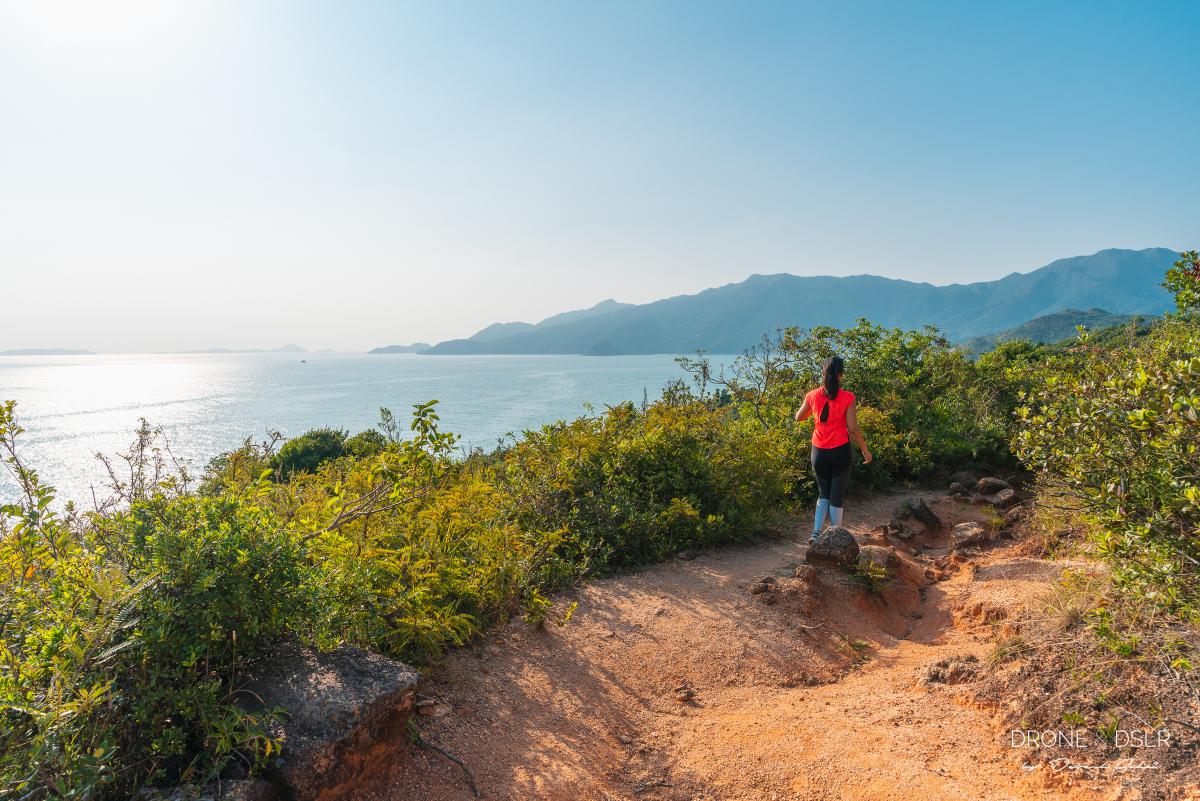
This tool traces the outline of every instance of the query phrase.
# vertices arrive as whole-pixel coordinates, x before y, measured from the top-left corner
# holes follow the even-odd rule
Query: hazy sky
[[[0,347],[76,346],[102,350],[154,350],[282,344],[352,349],[463,336],[495,320],[533,320],[610,297],[637,303],[743,279],[751,273],[844,274],[867,272],[941,283],[988,279],[1107,247],[1200,247],[1200,3],[1090,2],[977,3],[519,2],[184,2],[180,0],[0,0]]]

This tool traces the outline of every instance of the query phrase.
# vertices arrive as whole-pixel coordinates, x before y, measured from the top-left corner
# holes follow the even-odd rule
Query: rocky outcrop
[[[256,698],[255,704],[268,708],[282,707],[287,713],[278,735],[283,741],[282,757],[271,766],[268,775],[290,801],[332,801],[353,797],[363,776],[381,769],[396,757],[414,709],[418,673],[403,663],[347,645],[326,653],[289,645],[262,662],[244,685],[244,698]],[[246,801],[268,801],[249,797]]]
[[[844,528],[831,526],[825,529],[809,546],[804,559],[809,562],[846,566],[856,565],[860,549],[858,543],[850,532]]]

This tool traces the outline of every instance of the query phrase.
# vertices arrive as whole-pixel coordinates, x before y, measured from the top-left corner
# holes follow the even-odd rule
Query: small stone
[[[757,583],[750,587],[749,593],[753,595],[758,595],[769,592],[770,588],[767,584]]]
[[[620,734],[618,740],[623,744],[628,745],[633,742],[633,738],[626,734]]]
[[[874,566],[883,569],[890,577],[899,566],[900,560],[894,548],[875,545],[864,545],[859,548],[858,563],[860,567]]]
[[[993,506],[1002,508],[1010,506],[1016,503],[1016,493],[1014,489],[1010,488],[1005,488],[996,492],[988,494],[980,494],[977,496],[981,502],[989,504]]]
[[[961,485],[965,488],[969,488],[975,486],[978,480],[978,476],[974,473],[966,470],[958,471],[951,475],[950,480],[951,485],[956,483]]]
[[[989,529],[976,522],[964,522],[956,525],[952,532],[952,539],[955,547],[961,547],[989,542],[994,538]]]

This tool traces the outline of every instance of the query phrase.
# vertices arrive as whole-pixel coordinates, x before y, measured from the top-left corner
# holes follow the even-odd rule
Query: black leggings
[[[811,450],[811,460],[818,486],[820,498],[828,499],[832,507],[842,508],[844,493],[849,476],[852,457],[851,444],[847,442],[839,447],[826,449],[813,446]]]

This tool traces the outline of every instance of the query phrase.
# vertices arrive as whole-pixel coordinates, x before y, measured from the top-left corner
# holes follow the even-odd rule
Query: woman
[[[834,356],[824,362],[822,368],[822,386],[809,392],[794,419],[799,422],[813,416],[814,428],[812,438],[811,461],[816,477],[819,493],[814,519],[812,539],[815,539],[824,527],[827,513],[831,523],[836,526],[841,523],[843,511],[843,499],[852,459],[851,438],[856,442],[862,454],[864,464],[870,463],[873,458],[857,423],[854,393],[839,388],[845,364],[840,357]]]

